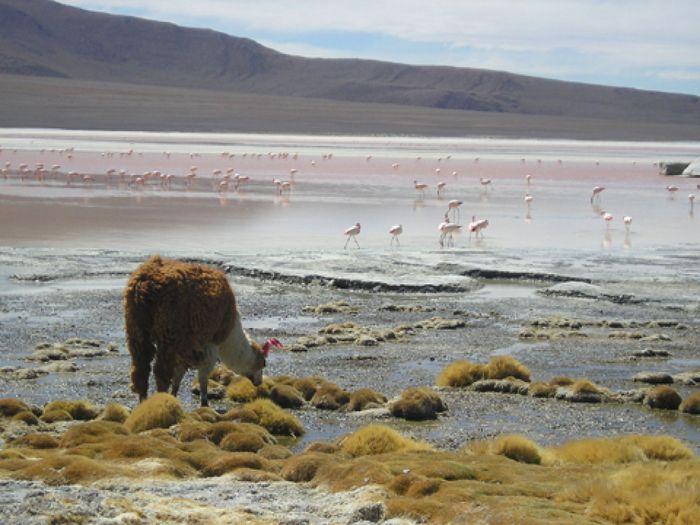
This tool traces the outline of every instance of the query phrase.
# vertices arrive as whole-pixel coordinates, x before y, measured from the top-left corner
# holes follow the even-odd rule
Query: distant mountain
[[[0,74],[24,75],[163,86],[348,101],[395,104],[447,109],[583,118],[622,119],[631,121],[696,125],[700,120],[700,97],[550,80],[487,70],[438,66],[415,66],[368,60],[344,59],[312,59],[282,54],[248,39],[234,37],[210,30],[194,29],[136,18],[92,12],[67,6],[48,0],[0,0]]]

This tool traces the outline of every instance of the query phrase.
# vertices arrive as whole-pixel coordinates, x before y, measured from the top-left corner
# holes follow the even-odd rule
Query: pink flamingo
[[[390,166],[395,170],[398,169],[400,165],[398,163],[394,163]]]
[[[229,181],[227,180],[223,180],[218,184],[218,189],[219,193],[224,193],[228,191],[229,189]]]
[[[692,214],[694,210],[694,208],[695,194],[689,194],[688,197],[690,208],[690,213]]]
[[[590,201],[593,204],[594,200],[598,200],[600,199],[600,195],[605,189],[605,187],[599,186],[595,186],[592,190]]]
[[[675,185],[670,185],[666,187],[667,192],[668,192],[670,197],[673,198],[675,194],[679,189],[679,187]]]
[[[456,222],[459,223],[460,215],[460,206],[464,203],[460,200],[452,200],[448,202],[448,216],[450,211],[451,210],[455,210],[453,214],[456,218]]]
[[[394,241],[395,241],[398,246],[399,244],[399,235],[403,234],[403,229],[401,224],[399,224],[394,226],[389,229],[389,233],[391,234],[391,241],[390,245],[393,245]]]
[[[237,173],[234,176],[235,186],[235,190],[238,190],[239,186],[250,181],[250,177],[248,176],[241,175]]]
[[[526,182],[528,186],[531,184],[532,175],[530,174],[526,174],[525,176]]]
[[[480,232],[483,239],[483,230],[489,225],[489,221],[486,219],[477,220],[476,216],[472,216],[472,220],[469,225],[470,239],[471,241],[471,234],[474,233],[476,238],[478,239]]]
[[[460,231],[462,227],[461,225],[454,223],[450,221],[447,212],[444,216],[443,221],[439,224],[438,229],[441,233],[439,240],[440,247],[444,247],[445,241],[446,239],[448,247],[454,245],[454,241],[453,234]]]
[[[420,181],[414,180],[414,185],[415,189],[421,193],[421,196],[424,196],[425,192],[425,189],[428,188],[428,184],[419,182]]]
[[[625,226],[626,232],[629,233],[631,228],[632,220],[633,219],[629,216],[624,216],[623,218],[623,222]]]
[[[483,188],[486,189],[491,185],[492,181],[491,179],[481,177],[480,179],[480,183]]]
[[[603,211],[601,211],[601,215],[604,220],[606,224],[606,229],[609,229],[609,226],[614,217],[613,215],[607,212]]]
[[[356,238],[356,236],[360,234],[361,226],[358,221],[355,225],[345,230],[344,235],[348,236],[346,242],[343,249],[346,249],[350,239],[353,239],[358,248],[361,248]]]
[[[441,181],[437,183],[437,195],[438,197],[442,196],[442,193],[446,185],[446,182],[442,181]]]

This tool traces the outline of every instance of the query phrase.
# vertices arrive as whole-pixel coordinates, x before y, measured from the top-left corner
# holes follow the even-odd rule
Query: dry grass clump
[[[232,380],[236,377],[234,373],[229,369],[222,364],[218,364],[214,369],[210,375],[210,379],[225,386],[231,383]]]
[[[641,462],[650,460],[675,461],[694,458],[694,454],[679,440],[670,436],[653,436],[632,435],[613,438],[603,438],[574,441],[552,449],[556,460],[571,463],[588,464],[611,463],[617,464],[624,463]]]
[[[12,477],[22,480],[40,480],[51,485],[58,485],[82,483],[88,483],[99,479],[111,477],[120,472],[119,468],[104,466],[98,462],[82,456],[68,455],[54,455],[41,460],[28,462],[27,466],[16,471]]]
[[[493,453],[497,455],[501,455],[513,460],[524,463],[533,464],[542,464],[542,454],[539,446],[530,440],[520,435],[506,435],[497,438],[493,445]]]
[[[39,424],[39,420],[32,412],[28,411],[23,411],[14,415],[12,418],[13,421],[20,421],[28,425],[34,426]]]
[[[283,384],[276,384],[270,391],[270,399],[282,408],[300,408],[305,404],[305,400],[301,393],[295,388],[291,386]]]
[[[672,388],[666,385],[662,385],[650,389],[646,393],[643,402],[643,404],[651,408],[674,410],[678,409],[682,402],[681,396]]]
[[[256,413],[249,409],[241,407],[237,407],[231,409],[224,414],[218,418],[222,421],[234,421],[257,424],[260,422],[260,418]]]
[[[258,397],[258,390],[248,378],[240,376],[232,380],[226,389],[226,397],[232,401],[244,403],[252,401]]]
[[[266,443],[263,438],[256,434],[243,432],[230,432],[220,441],[220,449],[230,452],[256,452],[264,447]]]
[[[369,455],[385,454],[393,452],[422,451],[431,450],[431,447],[426,443],[413,440],[402,435],[398,432],[384,425],[368,425],[347,436],[342,440],[340,445],[342,451],[354,457]]]
[[[575,380],[571,378],[563,376],[557,376],[547,381],[550,385],[559,387],[560,386],[569,386],[575,383]]]
[[[51,449],[59,447],[59,441],[54,437],[45,433],[30,433],[19,438],[13,442],[13,446],[26,447],[36,449]]]
[[[71,448],[88,443],[98,443],[115,436],[125,436],[130,433],[124,426],[118,423],[107,421],[91,421],[84,423],[75,425],[65,432],[62,436],[60,446],[63,448]]]
[[[87,401],[83,400],[74,401],[66,400],[59,400],[48,403],[44,408],[44,414],[56,411],[64,410],[71,415],[72,419],[86,421],[93,420],[99,416],[100,412],[97,408]]]
[[[15,398],[0,398],[0,416],[5,417],[12,417],[21,412],[31,412],[30,408],[27,404],[20,400]]]
[[[332,443],[320,442],[314,442],[309,444],[304,451],[304,453],[314,452],[318,452],[328,454],[334,454],[340,451],[340,447],[336,444]]]
[[[351,393],[346,409],[349,411],[361,411],[367,408],[372,408],[379,407],[385,404],[387,400],[385,396],[375,390],[368,388],[363,388]]]
[[[246,452],[230,452],[216,457],[207,464],[202,471],[202,476],[209,477],[219,476],[242,468],[271,471],[273,470],[272,464],[267,460],[254,453]]]
[[[303,396],[306,401],[310,401],[315,394],[318,387],[323,381],[321,378],[313,377],[306,377],[304,378],[300,378],[295,380],[291,386],[297,389]]]
[[[679,407],[679,411],[690,414],[700,414],[700,391],[694,393],[689,396],[683,401]]]
[[[586,379],[580,379],[571,384],[569,388],[573,394],[599,394],[603,393],[600,387],[596,385],[592,382]]]
[[[46,423],[54,423],[62,421],[72,421],[73,419],[70,413],[64,410],[53,410],[49,412],[45,411],[40,418],[40,420]]]
[[[107,404],[97,419],[115,422],[120,423],[124,423],[129,416],[130,413],[128,408],[118,403],[111,402]]]
[[[498,356],[493,358],[492,358],[486,367],[486,377],[489,379],[499,379],[514,378],[529,382],[531,374],[528,368],[510,356]]]
[[[328,454],[317,452],[311,452],[293,456],[286,461],[282,469],[281,474],[284,479],[288,481],[299,482],[304,482],[311,481],[315,476],[319,468],[327,463],[335,461],[333,457]]]
[[[213,423],[217,422],[221,420],[221,416],[213,409],[209,407],[199,407],[190,413],[190,416],[194,419],[204,422]]]
[[[178,439],[184,443],[200,439],[207,439],[209,431],[210,425],[209,423],[198,421],[186,421],[178,426],[176,433]]]
[[[267,445],[261,449],[257,452],[260,456],[270,460],[283,460],[293,456],[292,452],[287,448],[281,445]]]
[[[437,379],[436,384],[442,387],[465,387],[471,385],[472,383],[485,377],[485,366],[480,364],[475,364],[465,360],[450,363],[442,370]]]
[[[181,422],[185,417],[185,413],[180,403],[176,398],[169,394],[160,392],[153,395],[137,406],[129,416],[123,425],[130,431],[136,433],[157,428],[168,428]]]
[[[336,384],[331,382],[326,381],[318,387],[310,402],[316,408],[327,410],[337,410],[348,403],[350,399],[350,394]]]
[[[532,397],[539,398],[549,398],[554,397],[558,386],[543,382],[534,382],[529,385],[528,390],[528,395]]]
[[[446,411],[446,406],[443,401],[437,393],[427,387],[412,387],[403,391],[399,400],[391,405],[390,410],[393,416],[416,421],[436,419],[438,413]]]
[[[303,435],[304,429],[300,421],[293,415],[283,410],[272,401],[265,399],[259,399],[244,406],[253,412],[259,417],[260,425],[275,435],[295,436],[294,437]]]

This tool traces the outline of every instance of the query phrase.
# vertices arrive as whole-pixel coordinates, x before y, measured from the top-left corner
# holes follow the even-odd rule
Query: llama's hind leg
[[[156,382],[156,387],[158,392],[168,392],[173,378],[174,373],[175,363],[164,352],[159,351],[156,356],[155,364],[153,369]]]
[[[218,359],[218,348],[213,345],[207,345],[205,348],[205,357],[198,369],[198,377],[200,389],[200,403],[202,407],[208,406],[208,380],[211,373],[215,366]]]
[[[151,363],[156,350],[153,344],[144,340],[143,338],[137,338],[130,335],[127,340],[128,346],[132,361],[131,370],[131,388],[139,397],[139,402],[144,401],[148,395],[148,383],[151,370]]]

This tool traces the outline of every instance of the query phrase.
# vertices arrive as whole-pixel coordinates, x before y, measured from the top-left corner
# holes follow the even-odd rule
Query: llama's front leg
[[[177,396],[182,379],[186,371],[185,367],[180,366],[175,368],[173,375],[171,390],[172,395],[175,397]]]
[[[205,359],[199,367],[198,370],[198,377],[200,389],[200,403],[202,407],[208,406],[208,379],[216,364],[218,357],[218,348],[213,345],[208,345],[205,349]]]

